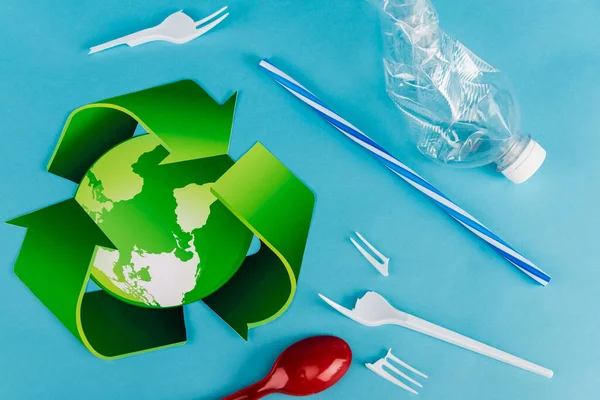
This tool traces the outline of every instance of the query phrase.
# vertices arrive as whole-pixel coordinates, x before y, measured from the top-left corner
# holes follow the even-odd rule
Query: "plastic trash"
[[[440,29],[438,16],[430,0],[368,0],[382,11],[382,26],[384,42],[384,64],[387,92],[401,111],[410,119],[418,149],[429,158],[448,165],[475,167],[495,163],[498,171],[515,183],[522,183],[532,176],[542,164],[546,155],[545,150],[529,136],[521,134],[519,109],[507,78],[497,69],[485,62],[461,43]]]
[[[429,377],[398,358],[392,354],[392,349],[389,349],[387,354],[385,357],[378,360],[374,363],[366,363],[365,366],[376,374],[399,387],[416,395],[418,392],[409,386],[400,379],[393,374],[395,374],[406,381],[421,388],[424,386],[412,378],[391,363],[390,360],[415,374],[427,379]]]
[[[371,327],[386,325],[398,325],[471,351],[522,369],[551,379],[555,373],[551,370],[535,364],[460,334],[399,310],[389,304],[383,296],[376,292],[370,291],[356,301],[355,306],[352,310],[346,308],[338,304],[321,294],[318,295],[334,309],[347,317],[363,325]]]
[[[183,44],[195,39],[211,30],[229,16],[229,13],[221,14],[226,11],[228,7],[226,6],[199,21],[195,21],[181,10],[170,15],[157,26],[145,29],[105,43],[90,48],[89,54],[93,54],[113,47],[126,44],[130,47],[134,47],[143,44],[155,41],[165,41],[177,44]],[[213,20],[217,15],[219,17]]]
[[[350,346],[343,339],[333,336],[314,336],[296,342],[282,352],[265,378],[231,395],[225,397],[220,400],[257,400],[269,395],[277,393],[290,396],[310,396],[325,391],[337,383],[348,371],[352,364],[352,352]]]
[[[369,263],[376,269],[385,277],[389,276],[389,264],[390,258],[385,256],[379,251],[358,232],[355,233],[359,240],[367,246],[373,254],[370,253],[352,237],[350,239],[351,242]]]
[[[457,205],[425,179],[393,156],[356,127],[329,108],[317,97],[305,87],[264,58],[259,64],[261,69],[289,92],[309,106],[346,137],[359,145],[395,174],[422,193],[471,232],[485,241],[513,265],[537,282],[545,286],[550,282],[550,276],[543,271],[532,262],[524,257],[475,218]]]

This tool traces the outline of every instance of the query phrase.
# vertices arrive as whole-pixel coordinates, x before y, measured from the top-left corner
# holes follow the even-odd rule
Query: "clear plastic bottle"
[[[515,183],[523,182],[533,175],[542,164],[546,155],[545,150],[529,136],[520,134],[520,119],[519,110],[509,82],[500,72],[477,56],[461,43],[440,29],[438,16],[430,0],[369,0],[383,12],[382,27],[385,46],[384,63],[387,91],[398,107],[411,121],[419,150],[425,155],[444,164],[469,167],[477,167],[495,162],[498,171]]]

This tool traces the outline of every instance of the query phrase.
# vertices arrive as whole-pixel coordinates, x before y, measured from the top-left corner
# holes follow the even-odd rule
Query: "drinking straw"
[[[394,173],[426,196],[458,222],[490,245],[498,253],[528,276],[545,287],[550,281],[551,277],[492,232],[484,225],[452,201],[421,176],[402,163],[360,130],[327,107],[320,99],[298,82],[276,67],[268,59],[263,59],[259,65],[268,75],[287,90],[312,108],[328,122],[343,134],[369,152],[380,162]]]

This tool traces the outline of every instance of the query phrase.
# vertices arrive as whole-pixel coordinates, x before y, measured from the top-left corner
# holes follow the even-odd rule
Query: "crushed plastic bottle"
[[[544,162],[546,152],[530,135],[521,135],[519,110],[508,80],[498,70],[481,59],[461,43],[440,29],[438,16],[430,0],[368,0],[382,10],[382,28],[385,45],[384,64],[387,91],[399,109],[408,116],[417,140],[417,147],[425,155],[444,164],[471,167],[495,163],[498,171],[515,183],[523,182],[532,176]]]

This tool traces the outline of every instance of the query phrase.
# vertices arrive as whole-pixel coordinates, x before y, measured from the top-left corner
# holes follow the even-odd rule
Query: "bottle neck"
[[[525,150],[532,139],[530,135],[524,136],[520,135],[513,138],[513,139],[508,145],[503,155],[496,161],[497,169],[500,172],[504,170],[514,163]]]

